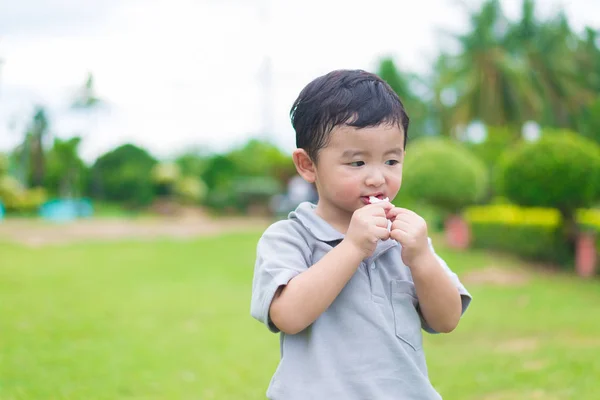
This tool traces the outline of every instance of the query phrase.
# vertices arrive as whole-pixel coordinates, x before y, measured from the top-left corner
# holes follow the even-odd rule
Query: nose
[[[369,170],[366,177],[365,184],[368,186],[374,187],[378,187],[384,184],[385,182],[385,177],[383,172],[380,168],[374,167]]]

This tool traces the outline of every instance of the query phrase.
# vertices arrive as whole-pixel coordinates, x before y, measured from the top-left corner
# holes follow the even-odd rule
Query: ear
[[[292,155],[294,164],[299,175],[305,180],[310,183],[314,183],[316,180],[316,167],[314,163],[308,155],[304,149],[296,149]]]

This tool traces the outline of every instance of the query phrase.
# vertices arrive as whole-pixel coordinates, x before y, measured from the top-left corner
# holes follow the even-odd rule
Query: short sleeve
[[[274,296],[279,287],[287,284],[290,280],[304,271],[310,266],[310,250],[308,244],[298,229],[299,224],[289,220],[284,220],[271,225],[260,238],[258,243],[252,288],[251,307],[251,316],[265,324],[272,332],[276,333],[280,330],[273,324],[269,317],[269,309]]]
[[[469,306],[472,299],[472,297],[461,282],[458,277],[450,268],[447,264],[435,251],[433,247],[431,239],[429,239],[429,245],[431,250],[434,254],[451,279],[454,283],[460,293],[462,306],[461,316],[463,315]],[[427,323],[423,317],[421,317],[422,323],[422,327],[426,332],[434,334],[438,332],[431,328]]]

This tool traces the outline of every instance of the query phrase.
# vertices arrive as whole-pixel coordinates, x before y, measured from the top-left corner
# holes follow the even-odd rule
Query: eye
[[[392,166],[396,165],[400,162],[397,160],[389,160],[385,162],[387,163],[385,164]]]
[[[355,161],[348,164],[351,166],[356,167],[364,166],[362,165],[366,164],[362,161]]]

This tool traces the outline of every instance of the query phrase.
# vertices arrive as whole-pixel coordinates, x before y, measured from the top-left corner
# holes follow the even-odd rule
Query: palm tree
[[[535,116],[543,125],[550,126],[577,129],[577,122],[575,116],[580,113],[581,109],[592,100],[593,94],[586,84],[582,84],[581,77],[581,67],[574,56],[573,46],[577,43],[578,39],[570,27],[566,16],[562,13],[552,20],[541,22],[535,20],[535,0],[523,0],[523,16],[519,22],[512,25],[507,37],[507,44],[512,54],[527,66],[527,78],[535,88],[540,108],[536,110]]]
[[[94,78],[92,73],[88,73],[88,76],[83,86],[79,90],[75,97],[72,108],[77,109],[83,109],[87,110],[95,107],[101,104],[102,101],[97,97],[94,83]]]
[[[506,48],[506,39],[509,23],[503,13],[498,0],[487,0],[479,11],[471,14],[471,30],[465,34],[455,36],[461,51],[456,55],[442,54],[435,65],[437,74],[434,86],[438,108],[443,102],[443,92],[451,91],[455,93],[456,101],[450,108],[452,116],[452,125],[467,124],[474,120],[480,120],[487,125],[516,125],[533,114],[539,107],[533,88],[527,77],[527,66],[514,57]]]
[[[76,93],[73,101],[71,105],[71,109],[76,112],[82,113],[88,121],[91,126],[96,125],[97,115],[95,112],[100,108],[106,105],[105,101],[100,98],[96,93],[95,80],[93,74],[89,72],[86,80]],[[90,130],[89,126],[83,130]]]
[[[579,48],[578,59],[584,69],[588,72],[587,76],[588,78],[587,82],[592,90],[600,94],[600,48],[597,43],[600,43],[600,36],[597,30],[587,27],[585,31],[584,38]]]
[[[428,115],[427,102],[414,92],[414,87],[418,84],[426,88],[426,84],[415,74],[403,73],[397,68],[392,58],[387,57],[380,60],[377,72],[377,75],[387,82],[390,86],[401,99],[408,115],[411,121],[409,132],[409,136],[414,137],[429,133],[428,124],[429,124]]]
[[[57,138],[54,139],[54,144],[48,155],[48,172],[46,181],[46,185],[50,191],[62,197],[77,197],[80,193],[82,185],[82,174],[85,169],[85,165],[78,155],[78,147],[81,142],[81,137],[74,137],[64,140]]]
[[[25,134],[24,142],[21,146],[22,167],[25,173],[25,181],[27,181],[27,186],[34,187],[42,186],[44,182],[45,172],[45,162],[44,143],[48,134],[49,125],[45,110],[42,106],[37,106],[34,113],[31,123]]]
[[[523,0],[521,19],[513,24],[507,20],[502,11],[499,0],[487,0],[479,11],[471,13],[471,26],[467,33],[454,36],[460,47],[458,54],[441,54],[436,63],[433,87],[435,93],[434,106],[438,117],[446,128],[479,120],[488,125],[507,125],[517,133],[526,120],[535,120],[544,126],[567,128],[581,131],[584,124],[582,115],[590,107],[600,88],[600,50],[597,46],[597,33],[589,28],[586,32],[586,37],[582,40],[573,32],[564,13],[545,21],[535,19],[535,0]],[[449,104],[444,99],[446,93],[451,93],[455,99]]]
[[[580,82],[595,93],[595,99],[588,105],[584,108],[578,117],[580,132],[584,135],[600,143],[600,49],[597,44],[600,40],[600,36],[596,30],[588,27],[585,31],[583,39],[579,43],[575,56],[575,62],[579,65],[581,70],[586,72],[580,74]]]

